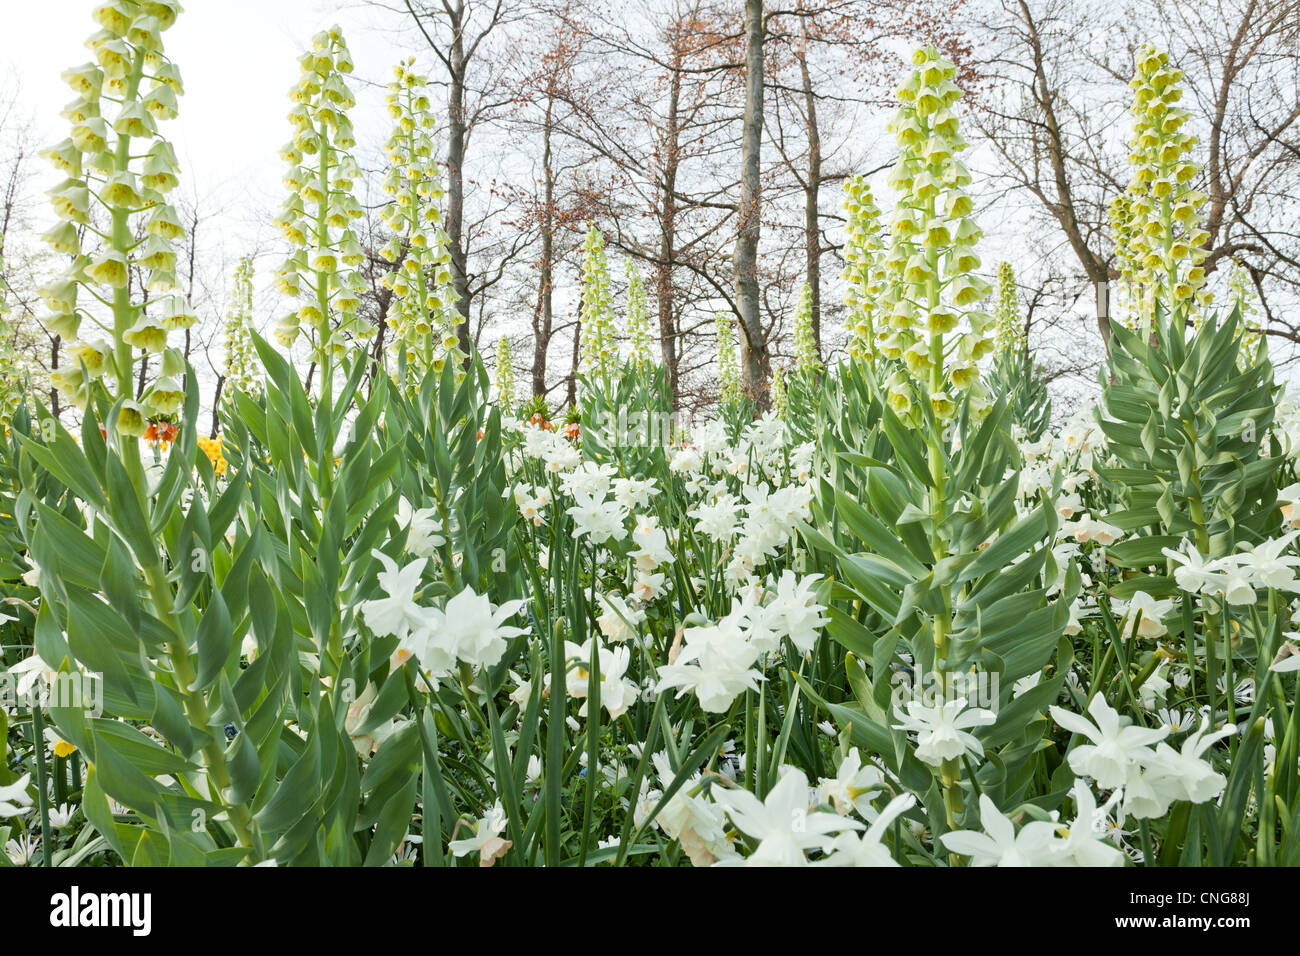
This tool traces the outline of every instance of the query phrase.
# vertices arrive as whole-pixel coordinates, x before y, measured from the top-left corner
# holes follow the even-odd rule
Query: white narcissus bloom
[[[486,595],[480,595],[468,586],[445,604],[438,625],[430,636],[430,644],[443,646],[458,659],[478,668],[492,667],[499,662],[506,649],[507,640],[524,632],[523,628],[507,625],[503,622],[519,613],[526,604],[523,600],[508,601],[498,607],[494,606]]]
[[[1083,543],[1094,541],[1104,546],[1108,546],[1123,537],[1123,531],[1117,527],[1099,519],[1095,519],[1085,513],[1071,525],[1071,532],[1078,542]]]
[[[359,757],[366,758],[377,752],[380,746],[399,729],[408,722],[405,718],[393,718],[365,733],[359,732],[369,716],[369,711],[377,696],[378,686],[368,682],[366,689],[359,698],[350,704],[345,719],[345,728]]]
[[[652,572],[658,567],[673,560],[672,554],[668,547],[666,534],[658,525],[658,519],[651,515],[638,515],[631,535],[636,548],[631,554],[638,572],[647,574]]]
[[[1234,562],[1230,563],[1225,561],[1223,565],[1225,569],[1225,577],[1219,593],[1228,603],[1237,606],[1247,606],[1255,604],[1258,600],[1254,589],[1255,581],[1252,575],[1238,563]]]
[[[1052,861],[1052,842],[1055,838],[1052,825],[1027,824],[1017,833],[1013,822],[1003,815],[987,795],[981,794],[979,800],[980,816],[983,832],[959,830],[944,834],[938,838],[948,851],[969,857],[971,867],[1020,867],[1049,865]]]
[[[1209,561],[1188,541],[1184,541],[1182,549],[1177,550],[1166,548],[1162,549],[1162,555],[1178,564],[1174,571],[1174,578],[1180,589],[1190,593],[1198,593],[1213,594],[1222,593],[1224,576],[1219,562]]]
[[[1069,609],[1069,619],[1064,629],[1063,633],[1070,636],[1074,636],[1082,633],[1081,616],[1085,613],[1086,609],[1083,597],[1077,597],[1072,600]]]
[[[526,520],[531,521],[536,526],[543,524],[545,510],[551,502],[551,492],[545,485],[534,486],[531,490],[527,484],[521,484],[514,487],[513,496],[521,516]]]
[[[1210,734],[1207,718],[1197,731],[1187,736],[1178,752],[1163,742],[1157,746],[1153,759],[1146,762],[1147,771],[1155,776],[1154,786],[1172,795],[1172,800],[1185,800],[1195,803],[1204,803],[1217,797],[1226,785],[1226,778],[1201,757],[1215,742],[1236,733],[1237,728],[1231,724]]]
[[[1063,493],[1056,501],[1055,509],[1061,516],[1067,519],[1073,518],[1074,514],[1082,511],[1084,506],[1080,497],[1077,493]]]
[[[616,502],[626,511],[630,512],[634,510],[647,507],[651,498],[658,494],[655,479],[616,478],[613,483],[613,496]]]
[[[1063,839],[1052,842],[1053,856],[1052,865],[1088,867],[1123,866],[1125,858],[1123,852],[1102,839],[1106,810],[1099,810],[1094,795],[1082,780],[1076,780],[1072,792],[1076,809],[1075,821],[1067,829]],[[1055,827],[1060,834],[1059,825],[1036,821],[1028,826]]]
[[[1292,528],[1300,528],[1300,483],[1294,483],[1282,489],[1278,493],[1279,504],[1283,520]]]
[[[1122,790],[1123,797],[1121,811],[1123,815],[1137,819],[1155,819],[1165,816],[1172,802],[1172,795],[1168,788],[1160,786],[1160,770],[1158,766],[1150,763],[1150,757],[1146,761],[1136,760],[1129,766]]]
[[[449,848],[458,859],[474,851],[480,853],[480,866],[489,867],[509,850],[513,843],[500,837],[508,822],[506,815],[499,800],[484,816],[471,825],[473,836],[468,838],[450,841]],[[461,829],[465,826],[462,820],[456,828]]]
[[[1172,683],[1166,678],[1165,673],[1168,666],[1168,661],[1157,666],[1139,688],[1140,705],[1147,710],[1154,710],[1158,703],[1162,703]]]
[[[763,674],[753,666],[757,661],[759,652],[740,629],[738,615],[732,614],[715,625],[685,629],[682,648],[675,662],[657,668],[661,678],[656,690],[678,687],[680,696],[688,691],[694,691],[703,710],[714,713],[724,713],[741,692],[755,687]]]
[[[762,801],[746,790],[715,790],[714,800],[724,808],[738,829],[759,842],[755,851],[742,861],[749,865],[803,866],[807,863],[806,850],[824,849],[831,844],[831,834],[850,829],[863,829],[862,823],[831,813],[809,810],[810,793],[806,775],[797,768],[787,766],[776,784]]]
[[[726,816],[719,805],[701,796],[692,795],[692,791],[698,784],[701,775],[697,772],[690,777],[666,803],[656,816],[654,821],[670,839],[678,841],[694,866],[707,866],[734,854],[725,832]],[[652,761],[663,787],[670,786],[675,777],[666,752],[652,754]],[[655,808],[653,803],[646,811],[647,815]]]
[[[390,557],[375,549],[372,554],[385,568],[377,576],[379,584],[388,597],[362,602],[359,609],[364,622],[378,636],[396,636],[402,639],[412,632],[424,629],[428,623],[428,609],[422,607],[414,600],[427,559],[422,557],[401,569]]]
[[[1156,600],[1144,591],[1137,591],[1128,602],[1115,602],[1114,608],[1122,617],[1121,635],[1124,639],[1128,638],[1133,627],[1134,620],[1139,618],[1136,632],[1138,636],[1152,639],[1164,636],[1168,631],[1161,620],[1173,611],[1173,599]]]
[[[1294,569],[1300,565],[1300,557],[1282,554],[1300,533],[1298,530],[1289,532],[1278,538],[1262,542],[1252,548],[1247,548],[1235,557],[1238,563],[1248,574],[1251,580],[1260,586],[1282,590],[1296,590],[1296,575]]]
[[[894,867],[899,865],[881,839],[896,818],[913,806],[917,800],[913,794],[905,793],[895,797],[885,806],[865,833],[844,832],[838,835],[831,844],[828,856],[814,864],[822,866]]]
[[[702,459],[700,453],[692,448],[682,448],[673,453],[669,463],[669,468],[672,473],[685,474],[694,473],[702,467]]]
[[[646,611],[630,607],[622,597],[614,594],[605,594],[598,597],[598,603],[603,609],[597,619],[598,626],[603,636],[616,643],[622,643],[636,636],[638,626],[645,621]]]
[[[563,474],[579,466],[582,460],[580,452],[565,440],[559,439],[552,442],[545,454],[546,470],[553,474]]]
[[[868,820],[874,819],[876,813],[869,802],[879,795],[884,776],[880,769],[870,764],[863,766],[858,748],[853,747],[841,762],[835,777],[822,779],[819,786],[820,799],[833,805],[837,813],[845,815],[854,810]]]
[[[945,760],[956,759],[967,753],[982,758],[983,747],[975,736],[968,732],[968,728],[993,724],[997,717],[990,711],[982,708],[966,709],[968,702],[963,696],[953,700],[929,706],[918,700],[906,701],[906,712],[895,710],[900,722],[895,728],[918,733],[916,757],[931,766],[938,766]]]
[[[698,519],[694,529],[700,533],[719,540],[729,539],[735,532],[738,526],[740,513],[737,499],[729,494],[722,494],[711,503],[702,502],[688,512],[689,516]]]
[[[625,678],[626,671],[630,661],[630,650],[625,647],[608,648],[598,645],[597,658],[600,670],[598,689],[601,706],[608,711],[610,720],[616,720],[638,699],[639,689],[635,683]],[[590,674],[589,667],[594,636],[581,645],[565,641],[565,653],[567,658],[576,662],[567,673],[566,692],[571,697],[585,700],[578,714],[586,717]]]
[[[1125,857],[1121,851],[1103,840],[1096,800],[1090,789],[1081,781],[1076,781],[1072,792],[1077,812],[1073,824],[1066,826],[1056,821],[1035,820],[1024,825],[1017,834],[1011,820],[1004,816],[987,796],[982,793],[979,801],[984,832],[954,831],[938,838],[951,851],[971,858],[970,865],[974,867],[1073,866],[1095,867],[1123,865]],[[1099,816],[1104,820],[1104,809]]]
[[[663,594],[666,588],[667,580],[665,575],[661,573],[649,573],[637,571],[634,578],[632,589],[632,596],[642,604],[648,604]]]
[[[44,661],[34,650],[30,656],[8,668],[8,673],[12,676],[17,678],[17,685],[15,689],[18,697],[22,699],[29,699],[38,681],[42,682],[47,686],[52,686],[58,678],[58,672]]]
[[[405,549],[416,556],[430,558],[435,556],[438,548],[444,544],[445,540],[441,533],[441,525],[435,516],[437,511],[433,508],[414,509],[406,497],[400,497],[396,516],[399,526],[407,529],[408,533]]]
[[[713,419],[696,429],[693,436],[695,446],[704,455],[718,455],[727,449],[728,443],[725,423],[717,419]]]
[[[585,535],[596,545],[602,544],[611,539],[622,540],[628,533],[623,524],[627,513],[615,502],[603,501],[603,495],[592,495],[580,490],[575,492],[574,497],[576,504],[566,511],[574,520],[573,538],[578,538]]]
[[[811,651],[821,630],[830,619],[821,614],[826,609],[818,601],[814,589],[815,583],[823,576],[815,574],[799,579],[793,571],[786,569],[777,583],[776,594],[766,606],[770,622],[775,620],[783,636],[788,636],[792,643],[802,652]]]
[[[1300,635],[1289,633],[1284,636],[1289,639],[1284,641],[1269,668],[1274,673],[1294,673],[1300,670],[1300,649],[1295,642],[1300,640]]]
[[[589,461],[583,463],[572,471],[561,478],[560,482],[562,490],[576,498],[580,494],[604,500],[609,492],[612,480],[617,471],[613,465],[599,465]]]
[[[1093,743],[1074,746],[1069,752],[1068,763],[1075,774],[1092,778],[1101,789],[1110,790],[1124,786],[1134,765],[1140,762],[1150,746],[1164,739],[1169,733],[1168,728],[1153,729],[1131,726],[1131,718],[1121,717],[1098,693],[1090,702],[1087,709],[1095,724],[1078,715],[1055,706],[1049,708],[1053,720],[1065,729],[1088,739]]]
[[[633,823],[638,828],[645,825],[662,795],[661,790],[653,789],[648,778],[642,778],[639,793],[633,809]],[[658,828],[659,822],[656,818],[651,825]]]
[[[30,782],[30,773],[26,773],[9,786],[0,786],[0,818],[18,816],[26,812],[32,805],[32,798],[26,793]]]

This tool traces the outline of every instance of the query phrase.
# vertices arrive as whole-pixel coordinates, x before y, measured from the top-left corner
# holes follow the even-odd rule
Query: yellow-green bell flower
[[[163,376],[156,381],[153,387],[144,397],[144,403],[147,408],[155,416],[176,414],[184,404],[185,394],[178,381],[170,376]]]
[[[165,348],[167,339],[167,329],[157,320],[147,315],[142,315],[129,330],[123,333],[123,340],[134,347],[142,349],[151,354],[159,353]]]
[[[128,282],[129,272],[128,260],[125,253],[116,249],[108,249],[96,256],[85,271],[89,280],[117,289],[125,288]]]
[[[117,430],[122,434],[138,438],[143,437],[148,427],[146,411],[142,405],[134,400],[127,399],[122,405],[119,412],[117,424]]]

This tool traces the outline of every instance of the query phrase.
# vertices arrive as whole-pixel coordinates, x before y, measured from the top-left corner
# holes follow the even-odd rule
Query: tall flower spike
[[[849,337],[848,350],[852,358],[874,362],[879,304],[885,295],[886,283],[883,266],[884,250],[880,210],[875,202],[869,185],[864,176],[854,176],[847,180],[845,186],[846,238],[843,252],[846,264],[843,276],[847,284],[845,300]]]
[[[334,359],[344,356],[348,339],[367,340],[375,330],[357,315],[364,282],[357,268],[365,255],[351,224],[365,213],[351,190],[361,173],[350,152],[357,144],[348,112],[356,102],[343,77],[352,71],[352,61],[340,29],[336,26],[313,37],[312,49],[299,58],[300,78],[289,94],[294,105],[288,116],[294,131],[293,139],[280,150],[289,168],[283,180],[288,192],[276,222],[292,250],[277,272],[277,289],[298,302],[298,309],[283,316],[276,325],[276,339],[287,348],[305,331],[312,342],[314,359],[332,371]],[[333,387],[327,374],[320,375],[323,390]]]
[[[1261,340],[1267,342],[1257,322],[1253,321],[1253,317],[1259,312],[1259,297],[1248,270],[1241,262],[1235,262],[1229,278],[1229,292],[1232,304],[1236,306],[1240,313],[1241,323],[1239,327],[1240,347],[1238,355],[1238,362],[1242,369],[1253,363]]]
[[[256,385],[258,373],[258,363],[251,334],[253,321],[253,264],[251,256],[243,256],[234,273],[230,307],[226,317],[224,348],[225,352],[224,372],[228,386],[247,393],[252,392]]]
[[[628,287],[627,296],[627,331],[629,343],[628,361],[635,369],[642,369],[650,365],[650,342],[647,300],[643,281],[639,271],[629,259],[626,266]]]
[[[582,335],[581,354],[583,369],[587,374],[608,377],[616,350],[612,304],[607,259],[603,235],[593,222],[589,227],[584,241],[581,280]]]
[[[503,413],[508,414],[513,411],[514,399],[514,375],[509,340],[507,336],[501,336],[496,345],[495,364],[495,383],[498,403]]]
[[[1130,330],[1136,328],[1143,310],[1142,296],[1139,277],[1136,271],[1135,245],[1137,238],[1131,211],[1132,201],[1128,193],[1121,193],[1111,200],[1109,208],[1109,219],[1115,243],[1116,260],[1120,274],[1112,310]]]
[[[995,310],[996,328],[996,351],[1016,351],[1024,347],[1024,329],[1018,302],[1018,290],[1012,265],[1006,261],[999,264],[997,275],[997,301]]]
[[[788,417],[789,405],[789,397],[785,382],[784,370],[778,367],[774,371],[771,391],[773,410],[779,419],[784,420]]]
[[[8,297],[9,289],[4,277],[4,260],[3,256],[4,236],[0,234],[0,438],[4,435],[12,419],[13,414],[24,401],[25,384],[21,377],[21,363],[13,344],[13,331],[8,318],[11,313]]]
[[[116,426],[120,434],[141,437],[151,418],[174,413],[184,399],[176,376],[184,366],[179,351],[166,347],[169,333],[192,326],[197,319],[176,286],[174,242],[186,232],[165,196],[180,183],[173,147],[158,132],[157,123],[176,117],[176,99],[183,91],[179,72],[163,52],[162,33],[174,23],[179,6],[169,0],[117,0],[98,5],[92,13],[101,28],[86,41],[94,60],[64,72],[63,78],[77,96],[62,114],[70,120],[70,136],[41,153],[66,178],[48,192],[58,223],[43,236],[55,252],[70,259],[69,269],[42,289],[45,328],[68,341],[69,362],[52,375],[53,384],[68,401],[84,409],[92,389],[101,385],[110,398],[123,398]],[[149,366],[160,371],[138,400],[137,349],[163,360]]]
[[[1171,307],[1185,308],[1193,302],[1207,303],[1210,299],[1203,266],[1209,234],[1203,228],[1200,210],[1206,198],[1191,186],[1200,169],[1189,158],[1197,138],[1182,130],[1191,114],[1177,105],[1182,96],[1182,73],[1169,67],[1167,54],[1146,46],[1138,51],[1136,75],[1129,84],[1134,91],[1134,126],[1129,160],[1134,172],[1124,200],[1112,203],[1112,221],[1115,225],[1122,272],[1136,288],[1139,312],[1144,320],[1152,314],[1157,297]]]
[[[383,278],[383,285],[394,293],[390,314],[392,332],[389,347],[393,360],[404,357],[411,381],[419,381],[427,371],[441,372],[447,362],[452,362],[459,378],[463,377],[463,356],[455,330],[461,318],[456,310],[450,267],[449,239],[442,225],[441,202],[445,193],[433,138],[435,126],[427,90],[427,78],[413,71],[414,58],[394,66],[394,81],[388,86],[387,109],[395,123],[385,148],[390,167],[382,187],[391,200],[381,214],[394,235],[380,254],[397,267]]]
[[[898,415],[915,423],[915,401],[927,400],[940,424],[956,415],[958,393],[970,389],[973,409],[978,414],[990,405],[986,389],[979,383],[977,361],[993,348],[989,333],[993,318],[979,307],[991,287],[975,274],[981,264],[974,248],[982,233],[971,217],[973,205],[966,188],[972,177],[958,156],[966,147],[953,108],[961,93],[954,83],[955,65],[928,46],[913,54],[914,70],[899,92],[901,106],[890,126],[900,148],[900,157],[889,179],[899,195],[891,226],[891,244],[884,264],[890,282],[878,342],[882,356],[900,360],[905,367],[890,378],[888,399]]]
[[[743,387],[741,383],[731,316],[727,313],[719,313],[716,320],[717,358],[719,381],[719,403],[725,406],[739,401],[743,393]]]
[[[810,285],[805,282],[801,289],[795,324],[795,337],[796,371],[800,376],[812,376],[820,369],[821,365],[818,359],[816,341],[814,335],[812,321],[812,293]]]

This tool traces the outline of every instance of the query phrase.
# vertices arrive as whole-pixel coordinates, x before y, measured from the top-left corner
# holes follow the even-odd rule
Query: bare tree
[[[465,197],[467,158],[471,137],[477,125],[502,104],[495,88],[495,77],[490,66],[480,72],[487,39],[517,15],[519,5],[500,0],[475,3],[470,0],[401,0],[401,5],[417,27],[443,69],[447,92],[448,127],[446,153],[448,192],[445,227],[448,234],[453,288],[462,322],[458,327],[461,348],[469,355],[472,351],[470,320],[473,296],[484,289],[476,288],[469,270],[470,238],[466,224]]]
[[[1084,9],[1074,0],[1002,0],[997,13],[981,23],[990,53],[981,65],[992,80],[977,102],[976,124],[1000,158],[999,178],[1008,191],[1023,196],[1042,219],[1059,229],[1085,281],[1095,287],[1096,322],[1103,341],[1109,343],[1107,283],[1117,276],[1108,212],[1110,199],[1126,188],[1131,77],[1137,48],[1149,41],[1161,46],[1185,73],[1186,105],[1202,138],[1195,158],[1205,167],[1200,188],[1206,193],[1207,273],[1232,260],[1245,263],[1260,290],[1269,334],[1300,344],[1300,323],[1281,318],[1271,306],[1274,296],[1299,292],[1300,240],[1295,233],[1295,195],[1300,183],[1300,151],[1297,147],[1300,4],[1295,0],[1216,0],[1195,4],[1139,0],[1123,8]]]

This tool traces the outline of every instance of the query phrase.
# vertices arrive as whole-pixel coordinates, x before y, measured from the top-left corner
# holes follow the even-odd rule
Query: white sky
[[[297,78],[297,57],[309,44],[313,33],[336,22],[342,26],[357,65],[352,83],[360,104],[354,115],[360,143],[372,139],[370,124],[387,122],[381,109],[368,108],[370,100],[382,104],[382,92],[371,84],[385,84],[392,64],[406,54],[392,34],[382,29],[393,19],[355,3],[345,7],[336,0],[184,0],[184,12],[164,37],[166,51],[180,68],[185,87],[178,118],[160,129],[172,141],[181,162],[185,192],[209,199],[209,212],[218,213],[222,234],[248,242],[272,237],[264,228],[258,235],[251,212],[259,207],[274,212],[282,198],[280,146],[288,136],[289,90]],[[34,120],[39,141],[44,145],[64,138],[67,125],[58,112],[74,95],[59,78],[62,71],[90,59],[83,42],[97,28],[90,17],[94,0],[0,0],[0,87],[6,92],[17,83],[22,111]],[[59,178],[45,162],[33,163],[40,190]]]

